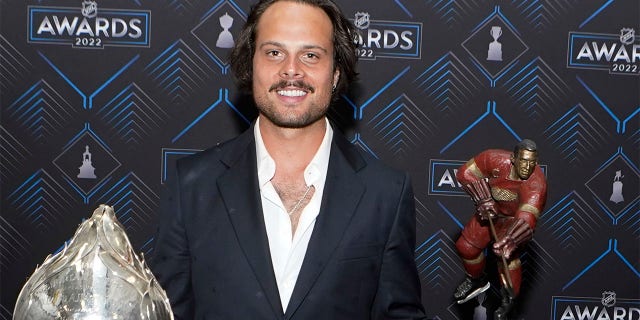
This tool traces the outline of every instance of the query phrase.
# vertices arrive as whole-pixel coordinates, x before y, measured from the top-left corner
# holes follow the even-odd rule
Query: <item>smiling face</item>
[[[338,82],[339,72],[334,67],[333,28],[330,19],[322,9],[310,5],[288,1],[278,1],[271,5],[263,14],[258,21],[255,38],[255,53],[253,57],[253,91],[255,101],[262,118],[280,127],[289,128],[303,128],[315,123],[325,115],[330,103],[333,85]]]

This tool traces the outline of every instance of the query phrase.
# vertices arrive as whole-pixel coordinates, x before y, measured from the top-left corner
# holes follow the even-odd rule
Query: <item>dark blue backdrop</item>
[[[369,153],[412,174],[418,214],[416,258],[422,282],[424,302],[430,316],[439,319],[470,319],[474,306],[455,306],[450,295],[465,275],[453,245],[473,206],[453,178],[454,170],[471,156],[487,148],[510,148],[523,137],[536,140],[549,183],[547,207],[523,258],[524,284],[516,313],[520,319],[579,319],[578,310],[594,310],[637,320],[640,294],[640,172],[638,168],[640,143],[640,37],[640,5],[638,1],[588,1],[566,0],[463,1],[407,0],[351,1],[338,1],[362,31],[360,82],[331,109],[331,118],[343,128],[349,139]],[[19,288],[47,254],[56,251],[100,202],[114,206],[136,249],[148,256],[153,249],[154,224],[163,183],[176,159],[232,137],[248,127],[256,113],[249,99],[238,94],[228,70],[227,48],[220,47],[221,16],[229,15],[234,21],[226,30],[234,37],[243,23],[252,0],[223,1],[142,0],[97,2],[97,18],[78,1],[0,0],[0,188],[0,319],[10,319]],[[78,177],[87,146],[96,178]],[[604,306],[602,296],[616,296],[616,305]],[[497,292],[492,290],[484,306],[491,309]]]

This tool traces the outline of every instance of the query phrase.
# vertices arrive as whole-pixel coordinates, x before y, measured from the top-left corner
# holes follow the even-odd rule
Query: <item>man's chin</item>
[[[267,119],[275,125],[282,128],[293,129],[300,129],[305,128],[309,126],[322,119],[324,115],[318,117],[312,118],[307,117],[302,119],[297,118],[295,119],[284,119],[276,117],[271,117],[268,115],[264,115]]]
[[[293,129],[299,129],[307,127],[313,123],[309,121],[272,121],[275,125],[282,128]]]

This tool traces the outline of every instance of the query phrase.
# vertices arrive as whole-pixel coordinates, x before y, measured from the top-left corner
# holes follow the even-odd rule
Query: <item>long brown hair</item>
[[[333,95],[334,98],[347,89],[348,85],[356,79],[357,75],[356,68],[357,58],[355,41],[357,32],[353,24],[342,13],[337,5],[332,0],[261,0],[252,7],[246,23],[238,37],[230,56],[230,64],[239,88],[244,91],[251,92],[253,75],[252,61],[255,50],[256,27],[259,19],[269,6],[278,1],[292,1],[310,5],[322,9],[328,16],[332,23],[334,32],[333,42],[334,48],[334,67],[340,71],[340,76]]]

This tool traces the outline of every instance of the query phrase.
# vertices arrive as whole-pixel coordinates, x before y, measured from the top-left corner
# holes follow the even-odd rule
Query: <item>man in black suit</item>
[[[232,53],[231,65],[241,87],[252,91],[260,115],[250,129],[231,141],[178,161],[176,178],[170,183],[171,192],[163,205],[152,266],[153,271],[168,294],[176,319],[315,319],[424,319],[420,295],[421,290],[414,259],[415,233],[415,209],[411,183],[407,174],[387,167],[354,146],[332,128],[325,116],[330,103],[356,76],[355,29],[331,0],[264,0],[254,6]]]

